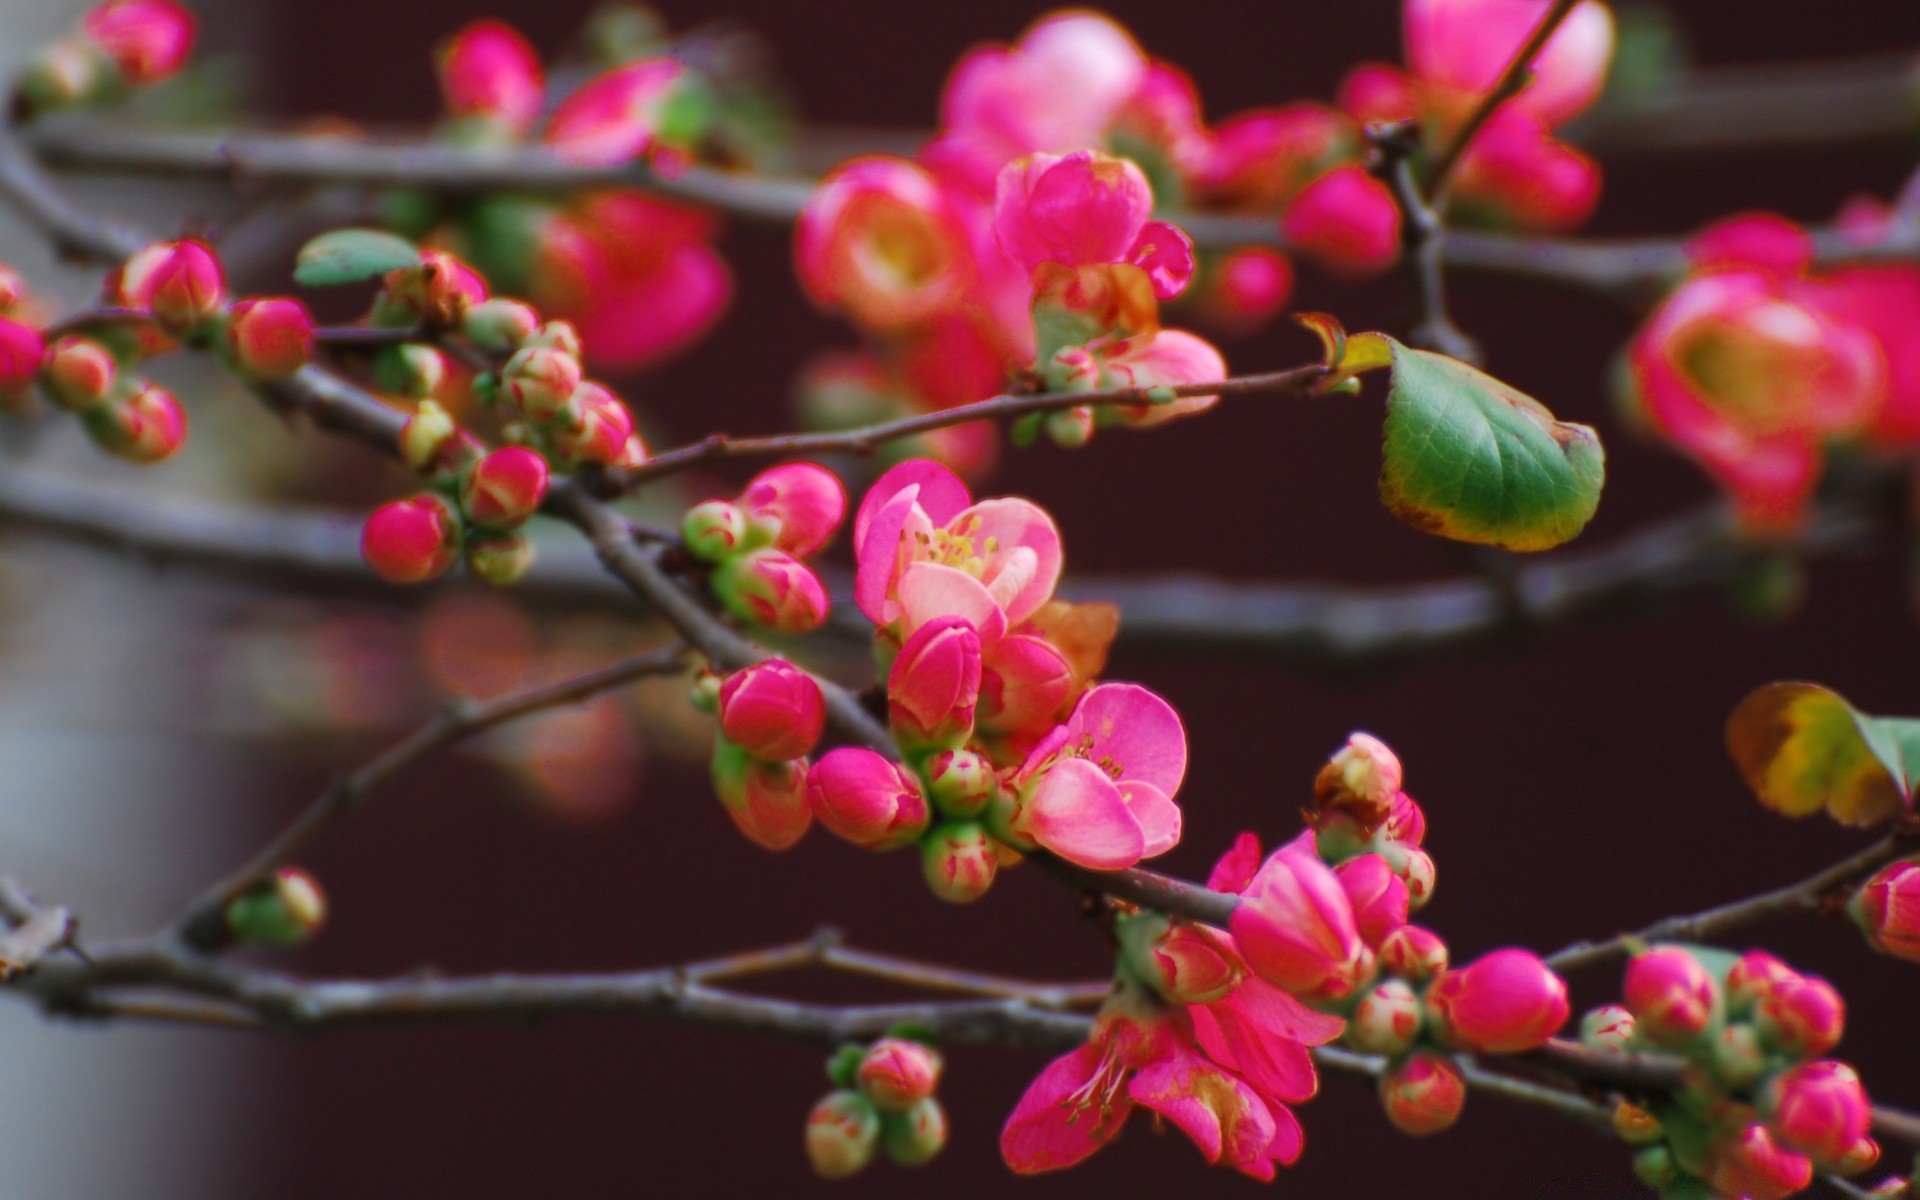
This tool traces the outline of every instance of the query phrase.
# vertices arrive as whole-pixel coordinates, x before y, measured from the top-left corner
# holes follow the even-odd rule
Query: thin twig
[[[1411,123],[1368,130],[1380,158],[1373,172],[1386,183],[1400,211],[1401,261],[1416,312],[1409,329],[1409,343],[1476,364],[1482,361],[1479,346],[1452,322],[1445,297],[1443,255],[1445,230],[1439,214],[1422,194],[1414,175],[1413,160],[1419,137],[1418,127]]]
[[[1424,197],[1430,204],[1443,195],[1452,172],[1474,139],[1500,106],[1523,90],[1532,80],[1532,65],[1560,25],[1582,0],[1556,0],[1510,61],[1493,87],[1480,101],[1455,132],[1452,139],[1435,157],[1424,186]]]

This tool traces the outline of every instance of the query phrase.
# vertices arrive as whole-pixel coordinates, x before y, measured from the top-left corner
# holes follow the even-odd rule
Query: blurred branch
[[[1413,346],[1440,352],[1476,365],[1483,361],[1478,345],[1451,320],[1445,296],[1443,257],[1445,232],[1439,211],[1422,192],[1413,172],[1413,157],[1420,135],[1416,125],[1409,121],[1394,126],[1369,128],[1369,135],[1379,157],[1372,169],[1392,193],[1400,214],[1400,262],[1414,302],[1415,315],[1407,338]]]
[[[1554,0],[1532,32],[1516,52],[1489,92],[1481,98],[1454,133],[1451,141],[1436,155],[1422,192],[1424,201],[1433,203],[1443,196],[1453,171],[1474,139],[1502,104],[1520,93],[1532,80],[1532,65],[1563,21],[1581,0]]]

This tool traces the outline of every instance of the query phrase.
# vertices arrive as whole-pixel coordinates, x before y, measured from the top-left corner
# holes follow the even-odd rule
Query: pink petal
[[[1780,275],[1800,275],[1811,265],[1814,252],[1813,240],[1804,228],[1780,215],[1754,211],[1719,221],[1695,237],[1686,247],[1687,258],[1696,269],[1712,267],[1755,267]]]
[[[720,318],[732,296],[732,279],[724,259],[709,245],[703,242],[681,246],[665,255],[651,273],[634,278],[623,278],[590,298],[590,306],[576,321],[588,361],[598,368],[616,372],[642,368],[666,359],[703,335]]]
[[[1119,766],[1121,778],[1149,783],[1169,797],[1176,793],[1183,779],[1187,760],[1186,740],[1181,720],[1171,705],[1148,689],[1132,684],[1111,683],[1098,686],[1085,693],[1068,721],[1071,741],[1091,737],[1090,757],[1096,760],[1110,759]]]
[[[1144,841],[1143,858],[1155,857],[1172,849],[1179,842],[1182,819],[1181,810],[1164,792],[1150,784],[1137,780],[1122,780],[1118,785],[1121,794],[1141,828]]]
[[[915,534],[929,535],[933,528],[916,502],[917,489],[909,488],[896,496],[871,518],[855,538],[857,567],[855,599],[862,612],[877,624],[888,625],[899,618],[898,606],[893,601],[895,589],[905,561],[911,561],[911,541]]]
[[[909,636],[929,621],[943,617],[957,617],[974,626],[983,645],[990,645],[1004,635],[1007,623],[998,603],[981,583],[963,571],[943,564],[922,561],[910,563],[900,576],[897,592],[902,612],[902,633]]]
[[[1242,1081],[1190,1051],[1178,1047],[1167,1056],[1138,1072],[1127,1089],[1135,1101],[1158,1113],[1187,1133],[1209,1162],[1225,1161],[1238,1167],[1269,1163],[1267,1152],[1277,1130],[1267,1105]]]
[[[1261,850],[1258,836],[1251,832],[1242,832],[1229,849],[1217,862],[1207,880],[1209,890],[1238,894],[1250,883],[1262,860]]]
[[[652,145],[657,129],[660,106],[685,72],[681,63],[667,57],[638,61],[606,71],[578,89],[556,108],[542,137],[558,156],[580,165],[611,166],[637,157]]]
[[[1252,976],[1221,1001],[1193,1011],[1196,1038],[1211,1057],[1244,1077],[1257,1091],[1274,1103],[1302,1103],[1317,1093],[1317,1075],[1305,1042],[1290,1030],[1294,1010],[1312,1019],[1298,1023],[1321,1044],[1339,1034],[1345,1024],[1339,1018],[1313,1012],[1284,992]],[[1333,1034],[1323,1034],[1328,1023]]]
[[[981,720],[999,731],[1014,732],[1029,730],[1042,723],[1051,724],[1052,715],[1062,706],[1073,686],[1072,667],[1065,658],[1051,643],[1030,634],[1007,635],[986,648],[983,669]]]
[[[980,502],[950,517],[945,523],[949,530],[972,538],[976,554],[985,560],[984,578],[992,585],[1003,572],[1014,571],[1020,586],[1011,590],[1005,605],[1009,625],[1018,625],[1051,600],[1062,569],[1063,554],[1059,532],[1050,515],[1029,501],[1018,498],[1001,498]],[[1031,557],[1015,554],[1023,548],[1031,552]],[[942,519],[928,511],[937,524]]]
[[[1179,295],[1194,275],[1196,259],[1192,241],[1184,231],[1167,222],[1149,221],[1144,226],[1126,256],[1126,261],[1144,270],[1152,282],[1156,297],[1164,300]]]
[[[1144,853],[1143,831],[1115,785],[1097,766],[1083,759],[1071,758],[1058,761],[1042,776],[1022,816],[1026,833],[1035,841],[1067,860],[1095,870],[1120,870],[1135,865]]]
[[[1115,1095],[1112,1108],[1105,1112],[1075,1107],[1068,1098],[1090,1082],[1105,1056],[1103,1048],[1090,1042],[1051,1062],[1032,1082],[1001,1130],[1000,1149],[1009,1167],[1018,1174],[1031,1174],[1074,1166],[1092,1155],[1120,1132],[1134,1102],[1124,1094]]]
[[[853,543],[857,548],[865,543],[868,527],[881,509],[910,488],[916,489],[913,499],[922,507],[934,525],[943,526],[957,513],[971,503],[971,497],[964,483],[943,465],[928,459],[916,459],[897,464],[882,475],[867,492],[854,518]]]

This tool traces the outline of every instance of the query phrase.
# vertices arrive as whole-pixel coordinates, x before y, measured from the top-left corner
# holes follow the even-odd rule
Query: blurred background
[[[1339,672],[1249,650],[1173,650],[1119,642],[1108,677],[1146,682],[1180,708],[1192,738],[1184,843],[1159,865],[1197,876],[1242,828],[1290,837],[1319,762],[1352,728],[1370,729],[1397,748],[1428,815],[1441,886],[1423,916],[1464,960],[1503,943],[1549,949],[1798,879],[1858,842],[1824,823],[1791,824],[1758,808],[1720,747],[1724,716],[1750,688],[1780,677],[1824,681],[1870,712],[1920,713],[1909,547],[1887,543],[1874,553],[1811,563],[1801,606],[1761,621],[1708,592],[1602,623],[1529,631],[1464,652]],[[1139,1122],[1087,1167],[1038,1181],[1010,1178],[994,1145],[1000,1124],[1043,1058],[1023,1051],[956,1048],[943,1089],[955,1133],[936,1164],[909,1174],[883,1163],[845,1184],[814,1181],[801,1154],[800,1124],[826,1084],[815,1048],[642,1020],[568,1020],[540,1026],[344,1031],[311,1038],[56,1025],[0,1004],[0,1118],[9,1198],[728,1195],[1252,1194],[1255,1184],[1201,1167],[1190,1144]],[[326,783],[454,695],[493,695],[637,651],[661,633],[615,606],[554,609],[457,584],[408,593],[262,586],[15,531],[0,541],[0,868],[82,913],[89,936],[145,933],[255,846]],[[1067,892],[1032,870],[1010,872],[979,905],[955,910],[928,895],[907,856],[865,856],[822,836],[775,857],[741,840],[720,813],[704,778],[702,728],[674,683],[656,683],[505,729],[392,784],[304,862],[327,884],[334,914],[325,935],[283,965],[314,976],[635,968],[791,940],[831,923],[861,946],[1044,979],[1101,977],[1109,956]],[[1302,404],[1246,401],[1145,436],[1106,434],[1085,451],[1012,451],[983,490],[1031,495],[1059,517],[1073,571],[1384,584],[1460,575],[1466,557],[1395,522],[1375,498],[1380,409],[1374,396]],[[202,0],[208,67],[168,103],[294,119],[328,114],[377,125],[429,122],[437,112],[430,47],[473,16],[510,19],[551,55],[570,45],[589,0]],[[1548,1116],[1478,1097],[1452,1132],[1414,1143],[1388,1128],[1366,1084],[1334,1075],[1303,1113],[1307,1153],[1275,1186],[1320,1196],[1639,1196],[1623,1149]],[[676,31],[725,17],[762,34],[805,119],[862,126],[929,127],[946,68],[974,41],[1012,39],[1045,5],[666,0],[658,8]],[[1583,545],[1600,546],[1708,497],[1709,484],[1674,452],[1635,438],[1610,411],[1606,372],[1635,315],[1594,295],[1463,274],[1452,279],[1455,318],[1486,345],[1490,370],[1607,437],[1610,487]],[[738,224],[722,238],[739,290],[722,326],[688,355],[621,386],[659,447],[709,433],[787,428],[791,380],[810,354],[854,336],[798,296],[783,230]],[[1397,2],[1108,4],[1150,52],[1193,73],[1210,116],[1331,92],[1353,61],[1398,58]],[[145,472],[105,461],[68,428],[9,432],[6,450],[103,480],[203,497],[302,499],[360,512],[406,482],[363,451],[289,433],[228,385],[182,368],[196,436],[181,458]],[[1680,233],[1743,207],[1821,221],[1853,193],[1891,194],[1915,166],[1914,141],[1610,158],[1595,234]],[[1909,0],[1674,1],[1666,6],[1702,64],[1812,60],[1920,47],[1920,10]],[[1802,920],[1753,932],[1796,966],[1830,977],[1853,1002],[1845,1054],[1888,1103],[1920,1106],[1914,967],[1873,957],[1848,926]],[[249,202],[222,189],[86,180],[73,194],[159,229],[239,219]],[[1352,287],[1304,271],[1293,307],[1336,312],[1349,328],[1405,329],[1397,279]],[[82,299],[98,279],[58,265],[3,212],[0,253],[49,297]],[[82,3],[10,0],[0,12],[0,67],[72,23]],[[1278,326],[1223,345],[1236,372],[1290,366],[1315,353],[1304,333]],[[845,981],[800,979],[775,985],[821,1000],[877,996]],[[1574,978],[1576,1011],[1615,994],[1615,970]],[[731,493],[744,473],[688,480],[684,499]],[[285,261],[262,266],[256,289],[283,285]]]

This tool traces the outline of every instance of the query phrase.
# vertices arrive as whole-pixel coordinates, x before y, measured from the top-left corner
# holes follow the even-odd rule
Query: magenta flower
[[[1080,865],[1098,869],[1121,869],[1170,850],[1179,840],[1182,814],[1173,799],[1186,769],[1186,740],[1178,714],[1162,698],[1134,684],[1101,684],[1084,694],[1067,721],[1036,745],[1013,777],[994,815],[1009,841],[1019,848],[1042,847]]]
[[[812,752],[823,731],[825,718],[824,698],[814,677],[777,657],[729,674],[720,684],[717,713],[724,736],[761,760],[780,761],[800,758]]]
[[[710,775],[717,795],[741,834],[764,848],[778,852],[792,847],[805,835],[814,817],[806,790],[809,771],[806,759],[771,762],[759,759],[723,738],[717,742]]]
[[[1466,967],[1444,971],[1426,991],[1426,1005],[1443,1039],[1452,1046],[1481,1053],[1514,1054],[1542,1046],[1568,1021],[1569,1009],[1566,984],[1532,951],[1510,948],[1492,952]]]
[[[1335,868],[1335,873],[1352,906],[1357,929],[1366,944],[1377,949],[1387,936],[1407,923],[1409,904],[1408,887],[1379,854],[1367,853],[1344,861]]]
[[[478,117],[497,124],[503,132],[518,136],[527,132],[539,118],[545,99],[545,76],[535,50],[515,28],[497,19],[479,19],[461,29],[438,48],[435,58],[447,113],[457,118]]]
[[[83,36],[109,58],[123,81],[135,87],[154,84],[178,72],[190,54],[197,34],[197,21],[192,12],[173,0],[108,0],[87,12],[80,23]]]
[[[1227,376],[1226,364],[1218,349],[1201,337],[1183,330],[1163,329],[1146,339],[1127,339],[1119,344],[1116,352],[1098,355],[1103,385],[1144,387],[1173,386],[1222,380]],[[1219,402],[1217,394],[1180,397],[1170,403],[1156,405],[1122,406],[1115,410],[1124,423],[1143,428],[1206,411]]]
[[[1426,85],[1448,96],[1447,107],[1464,110],[1492,87],[1549,9],[1551,0],[1407,0],[1404,11],[1407,64]],[[1614,33],[1612,15],[1604,3],[1588,0],[1570,13],[1533,63],[1531,82],[1511,103],[1554,125],[1563,123],[1591,106],[1603,87],[1613,51]]]
[[[876,330],[896,330],[920,325],[955,306],[973,271],[971,250],[961,220],[934,177],[916,163],[888,156],[869,156],[843,163],[827,175],[809,198],[796,223],[794,245],[796,272],[809,297],[822,307],[844,309],[860,323]]]
[[[391,583],[417,583],[439,576],[452,566],[459,556],[459,525],[448,504],[437,495],[424,494],[383,505],[368,516],[362,531],[361,555],[379,576]]]
[[[1322,174],[1299,193],[1282,217],[1281,226],[1289,245],[1334,273],[1357,276],[1382,270],[1394,262],[1399,252],[1399,210],[1387,186],[1358,165],[1346,165]]]
[[[830,541],[846,514],[845,488],[836,474],[814,463],[796,462],[772,468],[752,478],[735,502],[751,523],[778,549],[800,558],[811,557]]]
[[[890,671],[887,684],[891,731],[908,753],[959,749],[972,733],[981,680],[981,651],[979,635],[967,621],[958,617],[940,617],[921,626],[903,646]]]
[[[24,396],[35,381],[47,349],[44,337],[40,330],[30,324],[0,316],[0,402],[11,401]]]
[[[1467,211],[1484,223],[1550,231],[1569,230],[1585,222],[1597,205],[1602,183],[1601,167],[1584,153],[1552,136],[1549,126],[1527,111],[1511,106],[1500,109],[1477,136],[1460,163],[1453,183]]]
[[[993,224],[999,245],[1012,260],[1031,273],[1046,262],[1072,267],[1126,262],[1146,272],[1157,298],[1167,299],[1183,290],[1194,270],[1192,242],[1176,226],[1149,220],[1154,199],[1146,176],[1133,161],[1092,150],[1081,150],[1065,155],[1035,154],[1007,166],[997,177]]]
[[[1783,1145],[1812,1159],[1824,1169],[1831,1170],[1863,1150],[1860,1143],[1867,1142],[1872,1108],[1857,1073],[1844,1062],[1821,1060],[1799,1064],[1770,1082],[1765,1098],[1770,1131]]]
[[[1250,968],[1264,980],[1295,996],[1308,1001],[1337,1001],[1353,994],[1372,973],[1373,957],[1359,934],[1352,906],[1337,876],[1298,840],[1273,852],[1248,882],[1230,922],[1234,939]]]
[[[1217,128],[1202,183],[1207,195],[1238,207],[1272,211],[1285,207],[1312,181],[1335,164],[1356,160],[1365,145],[1357,121],[1346,113],[1316,102],[1299,102],[1281,107],[1249,110],[1224,120]]]
[[[803,633],[818,628],[827,618],[829,603],[823,584],[809,567],[784,551],[767,547],[729,558],[716,569],[711,579],[714,592],[731,613],[745,620],[785,633]]]

